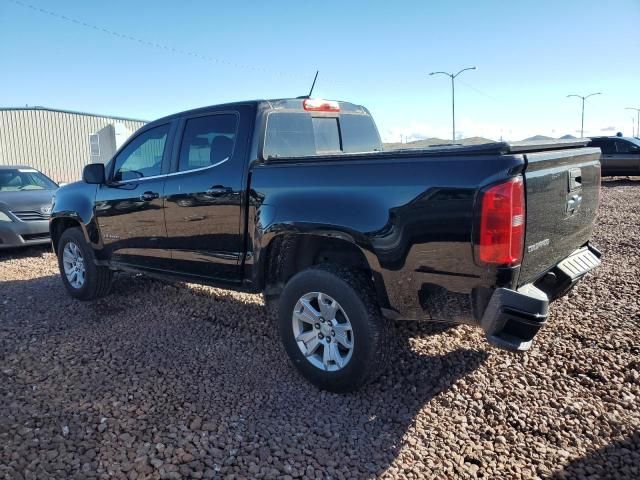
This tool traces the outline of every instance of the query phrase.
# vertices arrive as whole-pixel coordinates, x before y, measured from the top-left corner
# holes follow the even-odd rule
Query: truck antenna
[[[316,81],[318,76],[319,71],[317,70],[312,84],[311,88],[307,97],[307,98],[311,98],[312,93],[315,86]]]

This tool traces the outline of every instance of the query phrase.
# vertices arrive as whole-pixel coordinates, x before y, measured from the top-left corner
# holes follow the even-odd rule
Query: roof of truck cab
[[[207,112],[213,109],[218,110],[222,108],[227,108],[231,109],[235,107],[250,105],[256,107],[260,105],[271,106],[286,102],[299,101],[301,102],[308,97],[294,97],[290,98],[266,99],[260,99],[234,102],[219,104],[215,104],[183,111],[172,114],[159,118],[148,123],[144,128],[188,115],[196,115]],[[334,100],[344,105],[348,105],[361,108],[368,113],[365,107],[354,103],[341,100]]]
[[[246,105],[258,105],[266,100],[252,100],[250,101],[232,102],[228,103],[211,105],[187,110],[168,115],[149,122],[147,126],[165,122],[177,118],[188,115],[203,113],[205,113],[213,109],[217,109],[226,107],[231,108]]]

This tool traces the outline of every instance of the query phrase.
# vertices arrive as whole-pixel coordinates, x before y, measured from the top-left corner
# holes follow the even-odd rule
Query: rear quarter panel
[[[249,212],[251,247],[257,257],[275,236],[289,232],[308,233],[329,232],[350,239],[365,251],[371,267],[383,274],[390,302],[408,318],[422,316],[415,306],[422,284],[431,283],[451,291],[467,294],[477,285],[492,281],[496,274],[476,265],[473,258],[472,235],[476,195],[481,187],[518,173],[524,164],[521,156],[475,156],[423,157],[376,160],[374,153],[370,159],[325,161],[313,160],[263,164],[254,168],[251,173],[252,197],[254,201]]]

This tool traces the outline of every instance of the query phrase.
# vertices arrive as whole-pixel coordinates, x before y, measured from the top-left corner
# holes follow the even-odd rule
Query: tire
[[[80,228],[76,227],[67,229],[63,232],[58,243],[58,249],[57,254],[59,267],[63,283],[69,294],[74,298],[85,301],[95,300],[105,296],[109,293],[112,280],[112,271],[106,267],[96,265],[93,249],[88,245]],[[65,268],[65,258],[72,259],[74,252],[79,252],[81,259],[75,263],[84,272],[83,281],[79,282],[80,277],[72,275],[70,279]],[[69,263],[66,268],[69,269]]]
[[[286,351],[293,364],[306,379],[321,389],[339,393],[353,391],[375,380],[385,369],[390,357],[392,329],[390,321],[383,317],[374,294],[374,288],[370,280],[359,271],[332,265],[321,265],[299,272],[288,281],[279,299],[278,314],[279,332]],[[330,321],[322,317],[323,311],[329,318],[337,307],[337,312]],[[315,310],[315,314],[305,307],[305,302]],[[329,347],[329,359],[325,360],[325,351]],[[313,323],[317,317],[320,313],[319,322]],[[325,309],[319,305],[322,300]],[[344,345],[351,345],[350,349]]]

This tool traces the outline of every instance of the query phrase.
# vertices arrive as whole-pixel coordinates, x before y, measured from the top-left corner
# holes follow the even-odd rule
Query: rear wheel
[[[383,317],[374,295],[373,285],[365,275],[358,271],[330,265],[323,265],[298,272],[286,285],[279,300],[279,325],[280,335],[290,359],[306,379],[322,389],[337,392],[352,391],[377,378],[384,369],[389,359],[391,327],[388,320]]]
[[[67,229],[63,232],[58,243],[58,263],[63,283],[71,296],[81,300],[93,300],[107,295],[111,286],[112,272],[106,267],[96,265],[93,249],[87,244],[80,228],[75,227]]]

